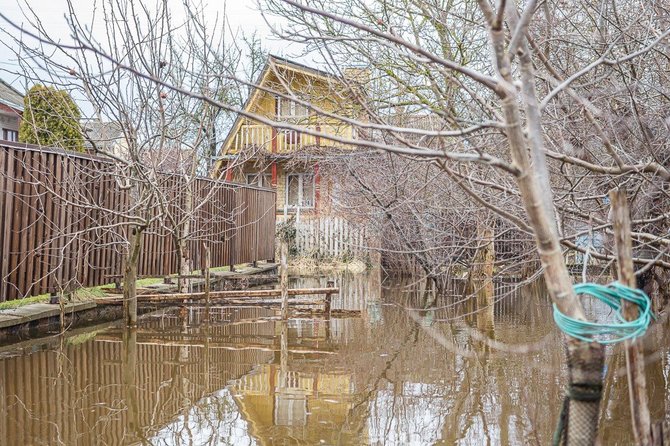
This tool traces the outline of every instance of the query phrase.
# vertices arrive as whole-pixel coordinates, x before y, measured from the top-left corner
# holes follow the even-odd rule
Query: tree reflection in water
[[[61,341],[54,337],[0,349],[0,445],[34,444],[95,445],[142,444],[160,445],[269,444],[547,444],[554,428],[562,396],[562,344],[540,284],[519,288],[515,284],[493,283],[473,284],[474,299],[464,299],[463,283],[453,281],[448,296],[437,296],[423,285],[381,280],[378,274],[336,277],[342,295],[333,301],[333,308],[361,309],[361,317],[323,319],[306,314],[281,323],[274,310],[255,307],[166,309],[144,317],[137,330],[125,330],[113,324],[73,332]],[[614,351],[609,364],[602,420],[603,444],[629,444],[627,390],[621,353]],[[662,320],[646,339],[653,364],[647,368],[653,415],[658,418],[667,411],[668,341],[662,334],[669,322]],[[327,277],[301,278],[291,286],[323,286]],[[515,352],[518,346],[531,346],[526,353]]]

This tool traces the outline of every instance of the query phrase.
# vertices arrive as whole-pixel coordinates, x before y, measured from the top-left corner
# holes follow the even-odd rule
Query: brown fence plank
[[[10,294],[16,290],[24,288],[24,284],[19,282],[18,266],[18,262],[20,258],[20,235],[19,230],[20,226],[21,214],[20,196],[22,187],[19,178],[22,177],[23,172],[21,164],[22,162],[20,157],[24,154],[20,153],[13,156],[14,170],[14,174],[11,190],[12,209],[10,229],[11,246],[9,253],[9,267],[8,280],[10,287]]]
[[[3,151],[3,176],[2,181],[3,187],[1,191],[3,198],[3,205],[2,210],[3,214],[2,223],[2,254],[1,258],[2,262],[0,279],[2,286],[0,289],[1,294],[0,301],[8,300],[9,290],[8,276],[9,266],[9,256],[11,238],[13,203],[12,196],[9,194],[13,187],[12,181],[14,164],[12,152]]]
[[[28,191],[25,200],[27,210],[24,213],[24,220],[26,223],[23,228],[27,239],[26,254],[25,261],[26,263],[25,268],[26,294],[31,294],[31,291],[39,277],[35,274],[36,251],[37,233],[36,229],[38,217],[37,210],[37,201],[36,197],[37,189],[34,172],[36,169],[32,172],[26,168],[26,182],[24,190]],[[27,158],[28,166],[38,166],[39,160],[39,153],[29,153]]]

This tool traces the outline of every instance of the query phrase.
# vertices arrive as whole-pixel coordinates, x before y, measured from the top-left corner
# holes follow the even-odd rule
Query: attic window
[[[308,116],[308,110],[306,106],[293,100],[288,99],[280,97],[276,97],[277,105],[276,109],[278,119],[295,118],[304,118]]]

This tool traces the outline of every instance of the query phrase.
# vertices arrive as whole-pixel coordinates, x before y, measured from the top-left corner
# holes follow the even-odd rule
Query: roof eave
[[[9,101],[3,100],[5,99],[0,98],[0,104],[2,104],[18,112],[23,113],[24,109],[23,105],[19,105]]]

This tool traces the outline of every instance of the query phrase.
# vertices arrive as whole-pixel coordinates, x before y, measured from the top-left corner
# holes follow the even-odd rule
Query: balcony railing
[[[287,153],[307,148],[330,147],[346,148],[346,145],[324,137],[319,137],[303,132],[284,130],[278,130],[266,125],[252,124],[244,124],[236,134],[232,143],[232,151],[237,153],[250,150],[261,150],[276,153]],[[310,125],[302,127],[318,132],[341,137],[351,138],[352,130],[350,126],[322,124],[323,125]]]

